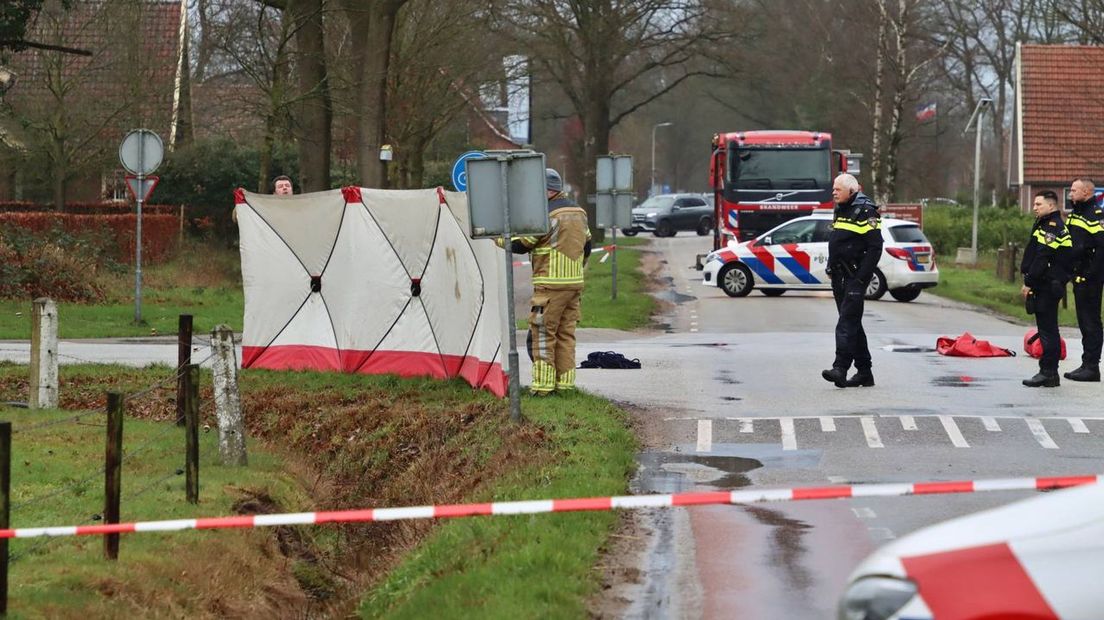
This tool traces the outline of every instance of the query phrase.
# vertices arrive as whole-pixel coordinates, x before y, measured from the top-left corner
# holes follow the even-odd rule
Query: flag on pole
[[[937,111],[937,102],[930,102],[932,103],[918,105],[916,108],[916,112],[915,117],[918,122],[925,122],[936,117]]]

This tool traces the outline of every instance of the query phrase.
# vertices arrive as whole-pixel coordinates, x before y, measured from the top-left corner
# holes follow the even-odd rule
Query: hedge
[[[66,203],[65,211],[56,211],[52,205],[45,205],[33,202],[23,201],[0,201],[0,213],[26,213],[37,212],[57,214],[61,213],[80,214],[124,214],[134,212],[136,208],[129,201],[109,201],[82,203]],[[178,206],[160,204],[158,205],[143,205],[143,214],[172,214],[180,212]]]
[[[95,215],[29,212],[25,213],[0,213],[0,227],[14,226],[39,234],[59,229],[73,235],[79,235],[88,231],[110,231],[117,260],[127,263],[133,263],[135,247],[136,214],[121,215],[99,214]],[[144,212],[142,220],[142,252],[143,262],[156,262],[168,257],[175,247],[179,232],[180,221],[177,215],[155,214],[147,216]]]
[[[937,205],[925,207],[923,215],[923,230],[938,254],[953,256],[959,247],[971,248],[973,208],[969,207]],[[1022,246],[1027,243],[1034,220],[1033,214],[1022,213],[1017,207],[1005,208],[1001,207],[983,206],[979,208],[978,241],[978,251],[994,250],[1008,242],[1016,242]]]

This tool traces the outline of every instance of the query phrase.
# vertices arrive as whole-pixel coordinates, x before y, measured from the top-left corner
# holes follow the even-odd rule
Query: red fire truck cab
[[[831,190],[834,177],[841,172],[857,174],[860,155],[832,149],[832,135],[824,132],[777,130],[759,130],[715,134],[710,172],[714,198],[715,231],[713,249],[718,250],[730,240],[743,241],[753,238],[785,221],[812,213],[817,208],[833,208]]]

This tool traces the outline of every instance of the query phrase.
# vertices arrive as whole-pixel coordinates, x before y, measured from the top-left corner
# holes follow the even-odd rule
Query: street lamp
[[[978,248],[978,223],[979,201],[979,190],[981,159],[982,132],[982,124],[985,110],[993,101],[989,98],[981,98],[977,103],[970,119],[964,130],[963,135],[969,132],[972,125],[975,129],[976,136],[975,144],[974,180],[973,197],[973,215],[971,249],[971,264],[976,264]]]
[[[673,122],[660,122],[662,123],[655,124],[652,129],[651,152],[651,183],[649,196],[655,195],[656,191],[655,178],[655,152],[656,130],[661,127],[672,126]]]

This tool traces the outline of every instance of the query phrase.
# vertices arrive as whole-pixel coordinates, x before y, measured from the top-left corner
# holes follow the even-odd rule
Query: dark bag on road
[[[638,369],[642,367],[639,359],[627,359],[622,354],[612,351],[606,351],[604,352],[593,352],[587,355],[587,359],[580,363],[580,368],[602,368],[625,369]]]

